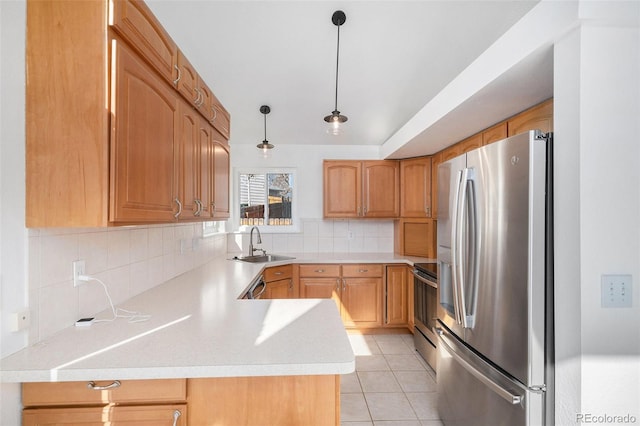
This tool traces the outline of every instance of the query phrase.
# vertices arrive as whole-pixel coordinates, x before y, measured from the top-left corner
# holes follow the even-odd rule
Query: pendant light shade
[[[266,132],[267,134],[266,127],[266,117],[270,112],[270,107],[266,105],[262,105],[260,108],[260,112],[264,115],[264,139],[261,143],[257,144],[257,148],[262,150],[263,156],[266,157],[268,156],[268,150],[273,149],[274,145],[268,142]]]
[[[340,26],[344,24],[346,20],[346,14],[342,11],[339,10],[334,12],[331,19],[333,24],[337,26],[337,43],[336,66],[335,100],[334,109],[330,115],[324,117],[324,121],[330,124],[329,132],[337,136],[340,132],[340,125],[349,119],[344,115],[341,115],[337,107],[338,89],[339,54],[340,40]]]

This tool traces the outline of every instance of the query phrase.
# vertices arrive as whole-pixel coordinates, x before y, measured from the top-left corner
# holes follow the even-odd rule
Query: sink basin
[[[273,254],[266,254],[262,255],[246,256],[239,257],[237,256],[232,259],[247,262],[256,263],[260,263],[285,260],[295,259],[295,257]]]

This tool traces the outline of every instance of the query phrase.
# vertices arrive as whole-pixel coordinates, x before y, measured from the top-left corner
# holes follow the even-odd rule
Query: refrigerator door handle
[[[459,183],[459,188],[457,192],[456,207],[456,216],[454,224],[454,241],[455,248],[452,250],[455,261],[454,270],[454,293],[457,297],[459,323],[464,328],[468,328],[469,325],[467,319],[465,297],[464,289],[467,284],[466,282],[465,269],[468,265],[469,259],[465,256],[465,252],[463,227],[468,214],[467,202],[468,192],[468,183],[470,169],[466,168],[461,171]]]
[[[467,169],[466,194],[468,198],[467,202],[469,242],[467,264],[467,275],[463,283],[468,291],[464,306],[465,324],[465,328],[473,328],[475,321],[475,305],[478,288],[479,272],[480,234],[478,230],[480,226],[479,221],[475,182],[475,174],[473,169]]]
[[[438,340],[441,346],[450,356],[468,372],[499,396],[508,402],[513,405],[522,403],[523,395],[514,393],[483,373],[483,372],[466,359],[454,348],[455,344],[450,343],[451,341],[441,329],[437,331]]]
[[[452,262],[451,287],[453,299],[454,316],[457,324],[462,324],[462,318],[460,304],[460,296],[459,285],[461,277],[459,275],[458,270],[460,262],[459,253],[459,238],[460,230],[458,226],[458,219],[462,213],[460,209],[461,192],[464,170],[458,171],[457,182],[455,190],[454,203],[451,220],[451,250]]]

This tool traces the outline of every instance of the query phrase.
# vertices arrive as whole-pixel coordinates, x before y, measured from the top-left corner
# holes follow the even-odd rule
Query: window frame
[[[270,233],[293,233],[300,232],[301,227],[300,220],[298,216],[298,193],[297,188],[299,184],[297,180],[298,178],[297,168],[285,167],[244,167],[240,168],[234,168],[233,178],[235,191],[233,191],[233,205],[231,221],[233,229],[239,232],[249,232],[253,225],[240,225],[240,219],[239,215],[240,205],[240,174],[260,174],[265,175],[269,173],[282,173],[291,174],[293,179],[291,208],[291,213],[292,225],[279,225],[275,226],[266,224],[264,225],[254,225],[259,228],[261,232]]]

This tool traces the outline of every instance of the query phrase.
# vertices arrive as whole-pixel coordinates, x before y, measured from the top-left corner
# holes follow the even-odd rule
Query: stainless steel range
[[[416,263],[414,266],[414,320],[415,324],[414,339],[415,346],[417,350],[429,365],[435,370],[436,366],[437,353],[436,346],[437,338],[433,331],[436,326],[437,316],[437,263]]]

